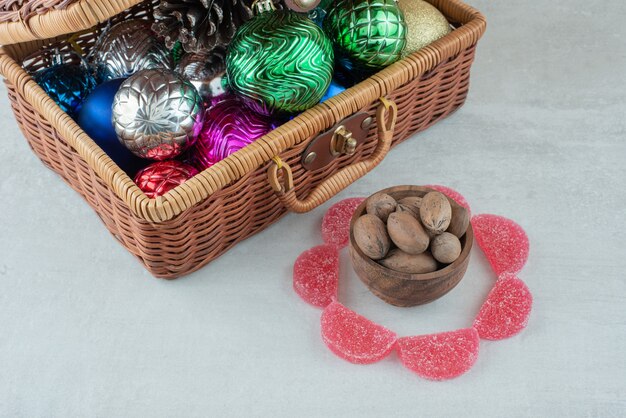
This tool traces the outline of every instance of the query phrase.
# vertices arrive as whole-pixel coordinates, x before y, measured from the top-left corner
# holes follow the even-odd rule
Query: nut
[[[397,203],[392,197],[387,194],[383,193],[376,193],[367,199],[366,206],[367,213],[379,217],[383,222],[387,222],[389,215],[395,211]]]
[[[420,254],[427,250],[429,245],[429,238],[423,227],[417,219],[407,212],[395,212],[388,216],[387,227],[389,235],[394,244],[403,251],[410,254]]]
[[[413,274],[422,274],[436,271],[438,267],[437,261],[433,257],[428,251],[415,255],[406,253],[397,248],[390,251],[387,257],[379,261],[380,264],[392,270],[404,273]]]
[[[462,251],[460,240],[454,235],[448,232],[444,232],[433,239],[431,247],[432,254],[437,261],[446,264],[450,264],[458,259]]]
[[[439,192],[430,192],[425,195],[422,200],[422,204],[420,208],[420,218],[424,227],[435,234],[440,234],[446,231],[451,221],[451,206],[446,196]]]
[[[391,242],[384,223],[381,219],[374,215],[366,214],[356,220],[353,231],[355,242],[365,255],[373,260],[378,260],[384,258],[387,254],[391,246]]]
[[[468,210],[464,207],[456,205],[452,205],[451,221],[447,231],[452,234],[459,238],[461,238],[466,232],[469,226],[470,220],[470,215]]]
[[[420,207],[422,203],[422,197],[407,197],[398,201],[397,210],[399,212],[408,212],[412,214],[416,219],[420,220]]]

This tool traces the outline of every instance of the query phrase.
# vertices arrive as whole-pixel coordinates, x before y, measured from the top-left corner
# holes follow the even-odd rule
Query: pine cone
[[[182,57],[180,62],[177,67],[177,71],[186,77],[191,80],[209,80],[225,72],[225,58],[226,52],[224,48],[217,47],[209,53],[191,54],[187,54]]]
[[[155,22],[153,26],[154,31],[165,38],[165,44],[171,49],[177,41],[180,41],[185,51],[192,53],[206,53],[217,47],[226,47],[234,35],[238,27],[253,16],[251,5],[252,0],[161,0],[159,4],[154,11]]]

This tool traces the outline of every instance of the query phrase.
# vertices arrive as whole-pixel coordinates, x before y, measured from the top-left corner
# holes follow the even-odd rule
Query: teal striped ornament
[[[252,109],[262,114],[269,115],[291,114],[303,111],[319,103],[332,81],[334,56],[331,42],[317,25],[307,17],[290,11],[279,10],[261,13],[240,27],[228,48],[226,60],[226,69],[231,90],[247,103]]]

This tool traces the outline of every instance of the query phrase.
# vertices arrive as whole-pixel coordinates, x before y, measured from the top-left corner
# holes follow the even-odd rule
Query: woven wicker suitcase
[[[288,211],[305,212],[317,207],[373,169],[393,146],[444,118],[462,105],[468,93],[470,69],[477,44],[487,26],[480,12],[456,0],[429,0],[457,28],[450,34],[340,94],[307,111],[161,197],[150,200],[133,182],[43,91],[27,74],[51,64],[50,44],[70,60],[78,58],[70,51],[77,45],[88,52],[109,17],[115,22],[132,17],[147,17],[156,3],[152,0],[31,0],[29,8],[7,10],[0,17],[0,72],[4,76],[15,117],[31,148],[44,164],[56,172],[92,206],[110,232],[158,278],[175,278],[199,269],[244,239],[273,223]],[[319,149],[326,149],[340,127],[353,131],[357,144],[355,150],[311,159],[311,153]]]

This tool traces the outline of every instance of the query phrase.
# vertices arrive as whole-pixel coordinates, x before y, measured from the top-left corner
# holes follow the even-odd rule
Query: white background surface
[[[472,371],[458,379],[439,383],[425,381],[403,368],[395,355],[373,366],[356,366],[339,359],[325,347],[319,335],[320,310],[306,305],[291,290],[291,267],[298,253],[321,242],[319,227],[326,205],[307,215],[290,215],[257,237],[253,237],[196,274],[174,282],[154,280],[109,234],[85,202],[32,155],[12,118],[4,90],[1,96],[0,194],[4,203],[0,212],[0,415],[9,417],[132,416],[450,416],[617,417],[626,415],[626,190],[626,3],[620,0],[516,2],[472,0],[489,19],[488,33],[479,45],[468,102],[457,114],[397,148],[374,173],[350,187],[341,197],[366,195],[390,185],[441,183],[456,188],[468,198],[475,213],[496,213],[512,218],[525,227],[531,239],[530,261],[521,276],[531,289],[536,300],[528,328],[521,335],[502,342],[482,342],[480,356]],[[475,249],[466,279],[448,296],[428,306],[409,309],[392,308],[370,295],[351,270],[346,252],[343,256],[340,299],[350,307],[406,336],[468,327],[494,280],[481,254]]]

